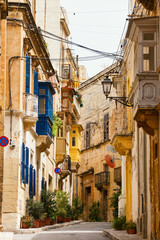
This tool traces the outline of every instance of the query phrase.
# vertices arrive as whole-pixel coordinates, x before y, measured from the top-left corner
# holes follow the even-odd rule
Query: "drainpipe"
[[[11,68],[15,60],[19,58],[19,56],[15,56],[10,58],[8,63],[9,75],[9,104],[8,111],[10,108],[10,138],[12,138],[12,118],[13,114],[12,103],[12,98],[11,91],[12,93],[11,84]]]

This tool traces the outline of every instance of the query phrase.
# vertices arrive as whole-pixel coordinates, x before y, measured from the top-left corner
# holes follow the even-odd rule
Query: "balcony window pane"
[[[145,46],[144,48],[143,46],[143,71],[154,71],[154,64],[155,66],[154,59],[154,47],[149,47]]]
[[[41,98],[43,99],[39,99],[39,114],[45,114],[45,99]]]
[[[143,36],[143,40],[147,40],[152,41],[154,40],[154,33],[144,33]]]
[[[44,89],[39,89],[39,95],[46,95],[46,90]]]
[[[72,137],[72,146],[76,146],[76,142],[75,137]]]

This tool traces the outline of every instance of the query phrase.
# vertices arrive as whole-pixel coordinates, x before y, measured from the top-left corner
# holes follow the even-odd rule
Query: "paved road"
[[[102,235],[104,229],[108,229],[111,228],[111,224],[102,222],[100,223],[90,223],[86,222],[88,223],[83,223],[66,227],[61,228],[53,230],[50,230],[46,232],[42,232],[38,234],[37,234],[31,239],[34,240],[110,240],[110,239]]]

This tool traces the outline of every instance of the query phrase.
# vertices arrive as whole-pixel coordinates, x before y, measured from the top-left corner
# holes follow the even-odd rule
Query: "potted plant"
[[[89,218],[91,222],[95,222],[99,220],[98,219],[100,211],[100,203],[95,201],[93,202],[92,203],[92,204],[89,208]]]
[[[21,218],[22,228],[31,228],[34,224],[34,218],[31,216],[24,216]]]
[[[46,218],[44,220],[46,225],[50,225],[51,223],[52,218],[54,215],[56,211],[55,193],[45,189],[46,190],[42,190],[41,193],[41,202],[42,202],[44,207],[44,211],[46,214]]]
[[[44,207],[42,202],[37,202],[32,200],[34,199],[27,199],[26,202],[27,202],[26,206],[26,210],[27,214],[31,215],[35,220],[35,223],[33,227],[36,228],[38,228],[42,225],[40,225],[42,214],[43,216],[44,211]]]
[[[136,232],[136,224],[132,221],[128,222],[127,221],[126,228],[127,232],[130,234],[135,234]]]
[[[67,222],[71,222],[72,210],[70,204],[68,204],[67,207],[66,212],[66,216],[65,221]]]
[[[56,199],[55,197],[56,205],[56,210],[57,222],[59,223],[64,222],[64,218],[66,217],[67,209],[68,201],[68,197],[67,193],[62,191],[58,190],[56,194]]]
[[[72,220],[78,220],[81,216],[83,212],[83,205],[82,205],[80,200],[78,196],[77,196],[73,199],[72,204]]]
[[[45,220],[47,217],[47,213],[43,213],[43,215],[42,215],[40,220],[41,220],[40,224],[41,226],[45,226],[46,224]]]

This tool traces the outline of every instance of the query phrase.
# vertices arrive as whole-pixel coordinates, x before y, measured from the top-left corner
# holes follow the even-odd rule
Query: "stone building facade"
[[[131,14],[130,16],[126,34],[124,38],[125,43],[121,50],[124,54],[124,60],[121,69],[119,78],[113,78],[113,83],[117,90],[117,96],[124,97],[133,105],[129,108],[120,104],[117,105],[117,111],[127,113],[121,117],[127,128],[124,127],[122,132],[118,127],[117,132],[111,141],[117,151],[122,155],[126,155],[126,213],[127,221],[132,219],[137,225],[137,233],[144,239],[160,239],[159,216],[159,146],[159,93],[159,7],[159,1],[138,1],[131,1]]]
[[[110,142],[110,136],[112,135],[114,128],[114,122],[110,118],[115,107],[115,103],[107,100],[103,94],[101,82],[105,76],[109,74],[117,68],[117,64],[106,69],[99,73],[95,76],[82,83],[79,88],[84,104],[81,110],[81,117],[80,122],[83,128],[81,135],[81,165],[78,172],[78,189],[80,198],[84,204],[84,219],[89,220],[88,213],[89,215],[89,207],[93,201],[100,201],[101,216],[100,216],[103,221],[112,221],[113,217],[112,213],[112,209],[110,206],[110,198],[113,193],[113,189],[119,188],[121,184],[121,159],[118,153],[113,151]],[[110,168],[106,163],[105,157],[108,153],[118,159],[115,162],[115,168]],[[111,93],[116,94],[114,89]]]

